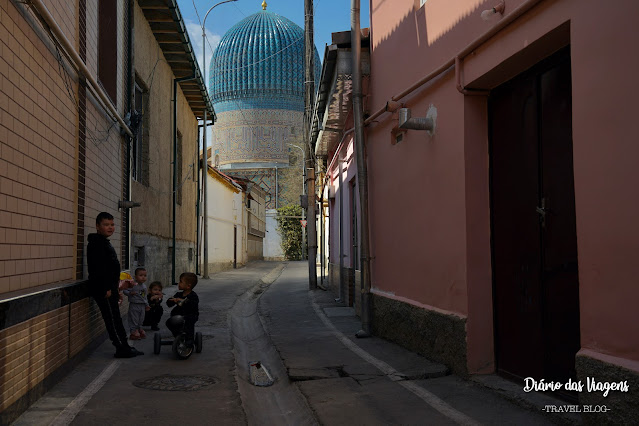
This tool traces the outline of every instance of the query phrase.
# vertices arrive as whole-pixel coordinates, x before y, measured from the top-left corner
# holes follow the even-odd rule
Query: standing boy
[[[118,289],[120,269],[120,264],[115,251],[108,239],[114,232],[115,228],[113,215],[102,211],[96,218],[96,232],[88,235],[87,258],[89,277],[89,291],[99,308],[110,338],[116,349],[115,358],[130,358],[143,353],[129,346],[127,340],[127,334],[124,328],[120,314],[118,301],[119,297]]]

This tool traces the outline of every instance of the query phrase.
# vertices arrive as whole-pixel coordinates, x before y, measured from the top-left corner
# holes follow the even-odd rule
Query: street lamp
[[[204,165],[203,188],[203,203],[204,201],[203,211],[204,221],[203,225],[204,239],[204,251],[203,255],[204,259],[203,278],[208,279],[208,231],[207,194],[208,161],[207,138],[207,107],[204,108],[203,123],[203,161]],[[206,13],[202,25],[202,37],[203,59],[203,76],[205,88],[207,86],[206,63],[206,33],[205,26],[206,20],[209,14],[213,9],[221,4],[236,1],[238,0],[225,0],[213,5]],[[208,97],[208,87],[207,90],[206,88]]]
[[[305,151],[300,147],[296,145],[292,144],[288,143],[290,144],[286,144],[290,147],[293,147],[299,149],[302,153],[302,158],[303,160],[301,164],[302,170],[302,176],[303,180],[302,185],[302,194],[304,195],[306,194],[305,185],[305,177],[306,173],[305,164],[306,161],[305,156]],[[304,255],[305,249],[305,231],[306,227],[304,226],[303,225],[302,232],[303,230],[302,243],[303,247],[302,248],[302,259],[306,258],[305,257]]]

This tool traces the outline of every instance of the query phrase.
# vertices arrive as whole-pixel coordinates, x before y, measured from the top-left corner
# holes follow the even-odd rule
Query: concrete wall
[[[266,235],[264,239],[264,260],[275,261],[280,261],[285,260],[285,257],[281,247],[281,236],[277,228],[277,211],[274,209],[270,209],[266,211],[266,218],[265,222],[266,230]]]

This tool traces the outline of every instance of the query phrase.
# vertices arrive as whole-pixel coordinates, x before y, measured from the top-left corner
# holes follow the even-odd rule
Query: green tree
[[[281,237],[281,246],[285,255],[288,260],[302,260],[302,227],[300,221],[304,211],[300,205],[290,204],[277,209],[278,214],[277,217],[278,227]]]

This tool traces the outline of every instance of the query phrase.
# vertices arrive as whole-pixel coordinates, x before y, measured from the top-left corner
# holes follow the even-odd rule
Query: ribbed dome
[[[288,19],[269,11],[263,10],[244,19],[235,25],[223,36],[210,62],[210,72],[209,89],[215,110],[219,112],[242,109],[285,109],[303,111],[304,107],[304,30]],[[320,75],[321,66],[318,53],[315,49],[315,73],[317,82]]]

